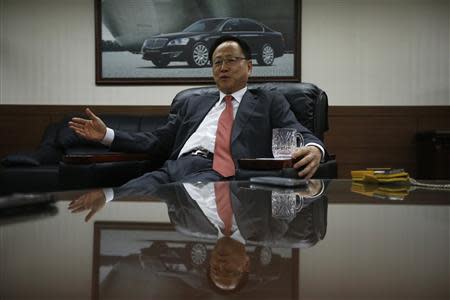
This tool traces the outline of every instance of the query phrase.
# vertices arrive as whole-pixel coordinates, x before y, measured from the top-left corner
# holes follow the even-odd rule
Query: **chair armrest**
[[[319,167],[315,174],[313,175],[313,179],[334,179],[338,178],[337,169],[337,164],[336,160],[332,159],[325,162],[320,163]]]
[[[78,189],[104,187],[112,187],[119,186],[134,178],[141,176],[146,173],[153,171],[161,167],[162,163],[161,159],[156,156],[150,156],[146,154],[127,153],[109,152],[110,153],[84,154],[76,154],[66,155],[63,160],[59,165],[59,183],[65,189]]]
[[[32,153],[22,153],[10,154],[1,159],[0,164],[6,167],[25,166],[39,166],[40,164],[39,160],[38,159],[35,154],[31,152]]]
[[[279,170],[285,168],[292,168],[293,164],[293,160],[289,158],[285,159],[265,158],[255,158],[253,159],[249,158],[247,159],[239,159],[238,161],[239,169],[258,170]]]
[[[298,178],[298,171],[292,167],[292,160],[276,160],[272,159],[269,163],[263,160],[249,159],[242,163],[243,160],[239,160],[239,167],[236,172],[236,180],[246,180],[252,177],[266,176],[270,176],[294,178]],[[336,160],[329,160],[320,164],[318,169],[312,178],[315,179],[330,179],[337,178],[337,165]]]
[[[111,153],[93,154],[75,154],[65,155],[63,158],[63,162],[69,164],[90,164],[95,163],[114,162],[133,161],[137,161],[150,160],[151,158],[148,154],[133,153],[129,153],[109,152]]]
[[[284,168],[268,170],[246,169],[240,168],[236,170],[235,179],[238,180],[248,180],[253,177],[260,177],[267,176],[274,177],[297,178],[299,177],[297,175],[298,171],[296,169],[292,168]]]

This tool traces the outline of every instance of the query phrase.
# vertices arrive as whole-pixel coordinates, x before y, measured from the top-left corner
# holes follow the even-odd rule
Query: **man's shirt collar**
[[[246,85],[245,87],[240,90],[237,91],[231,94],[231,95],[236,100],[239,104],[242,99],[244,95],[248,88]],[[225,94],[221,91],[219,91],[220,93],[219,98],[221,102],[223,99],[227,94]]]

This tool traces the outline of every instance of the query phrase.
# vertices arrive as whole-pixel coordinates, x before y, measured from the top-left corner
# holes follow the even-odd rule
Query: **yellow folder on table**
[[[402,169],[378,168],[371,168],[364,170],[357,170],[351,171],[352,180],[356,182],[379,183],[409,183],[409,174]]]

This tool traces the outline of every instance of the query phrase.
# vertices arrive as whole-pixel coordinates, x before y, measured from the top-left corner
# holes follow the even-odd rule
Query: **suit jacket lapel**
[[[219,94],[220,93],[216,92],[214,93],[208,94],[202,97],[201,96],[200,102],[198,106],[194,108],[194,109],[198,110],[196,114],[198,118],[198,122],[197,122],[195,127],[197,128],[203,120],[204,119],[206,115],[216,103],[219,99]]]
[[[235,119],[233,126],[231,143],[233,143],[239,135],[245,126],[253,112],[255,108],[258,101],[257,97],[248,91],[244,95],[239,106]]]
[[[259,199],[243,199],[239,197],[239,190],[235,191],[232,187],[231,192],[231,196],[233,212],[237,225],[241,234],[245,240],[250,240],[261,231],[264,231],[266,228],[261,227],[261,222],[268,216],[264,215],[260,215],[257,204]]]
[[[197,101],[195,103],[196,107],[189,109],[194,109],[196,110],[195,117],[196,119],[192,126],[189,127],[184,139],[180,145],[179,151],[195,131],[196,131],[200,124],[204,119],[207,114],[215,104],[218,101],[219,95],[218,93],[211,93],[213,94],[208,94],[202,97]]]

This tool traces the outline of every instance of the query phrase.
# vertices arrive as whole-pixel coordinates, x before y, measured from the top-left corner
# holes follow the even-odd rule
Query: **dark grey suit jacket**
[[[296,128],[303,136],[306,143],[314,142],[324,147],[321,141],[313,135],[310,131],[300,124],[290,109],[289,104],[282,94],[256,90],[245,92],[237,112],[233,126],[231,148],[234,161],[243,158],[272,157],[271,141],[273,128]],[[166,157],[170,159],[176,159],[187,140],[196,130],[209,111],[219,99],[219,91],[203,96],[195,96],[182,103],[176,103],[176,114],[171,114],[166,125],[152,132],[130,133],[117,130],[111,147],[112,151],[121,151],[145,153]]]
[[[268,242],[277,240],[288,230],[289,224],[283,221],[278,221],[271,218],[271,212],[270,199],[265,198],[241,199],[237,196],[239,188],[235,185],[231,192],[231,204],[236,221],[241,234],[246,240],[257,241],[264,241]],[[196,200],[191,197],[184,188],[182,184],[160,189],[157,195],[166,202],[170,219],[177,231],[188,236],[194,236],[198,238],[205,238],[216,239],[218,235],[217,228],[211,222],[203,212]]]
[[[327,200],[324,194],[311,199],[301,212],[292,220],[277,219],[272,216],[271,191],[267,190],[249,189],[246,184],[230,183],[232,207],[237,224],[242,236],[248,241],[265,243],[273,246],[290,247],[311,247],[324,237],[326,230]],[[197,202],[187,193],[182,184],[160,187],[156,195],[167,204],[170,219],[177,231],[188,236],[193,236],[199,238],[217,238],[218,233],[216,228],[204,214]]]

